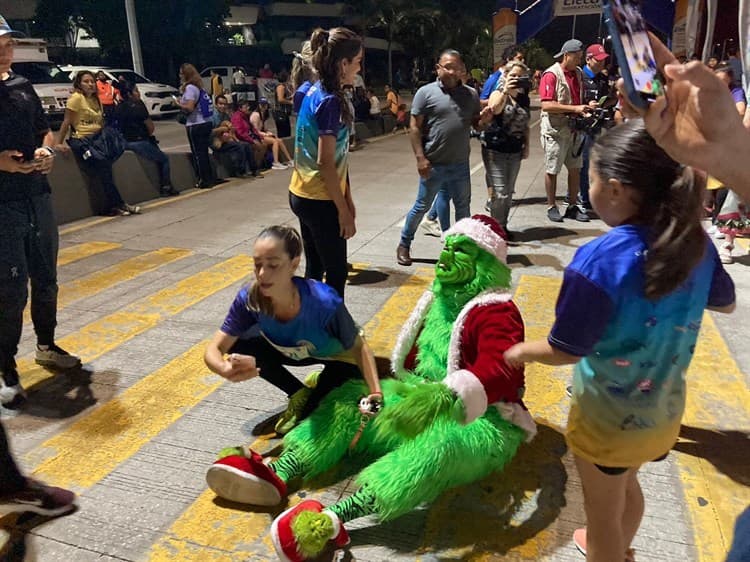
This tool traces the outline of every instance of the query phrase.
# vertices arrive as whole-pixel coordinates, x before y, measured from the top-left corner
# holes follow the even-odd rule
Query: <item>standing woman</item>
[[[528,77],[529,69],[525,64],[512,60],[506,67],[502,78],[498,83],[497,88],[490,96],[484,118],[492,124],[484,132],[482,144],[482,154],[487,173],[488,184],[492,189],[489,205],[492,217],[507,231],[507,223],[516,181],[520,169],[521,161],[529,157],[529,136],[530,102],[528,92],[519,87],[519,79],[523,76]]]
[[[210,163],[208,150],[211,142],[213,127],[211,116],[210,97],[202,88],[202,80],[194,65],[185,62],[180,68],[179,74],[181,83],[180,90],[182,97],[174,101],[186,115],[186,130],[198,179],[197,188],[212,188],[216,183]]]
[[[99,179],[106,202],[106,208],[109,214],[124,216],[140,213],[140,207],[126,204],[113,180],[112,160],[92,155],[88,144],[101,133],[104,125],[104,109],[98,97],[96,79],[91,71],[83,70],[76,74],[73,84],[74,92],[67,101],[64,119],[58,134],[58,149],[62,152],[73,151],[87,175]],[[70,131],[70,138],[64,143]]]
[[[349,133],[353,118],[351,105],[346,101],[343,85],[352,84],[361,67],[363,51],[361,38],[348,29],[340,27],[329,30],[316,29],[311,38],[312,64],[319,80],[311,85],[301,102],[296,129],[295,148],[295,166],[290,185],[290,206],[300,223],[306,258],[306,277],[319,280],[323,279],[343,297],[347,273],[347,240],[356,234],[355,219],[356,213],[348,180]]]
[[[291,129],[290,120],[293,105],[292,98],[293,91],[289,81],[289,74],[284,70],[278,74],[278,84],[275,89],[275,100],[273,116],[276,125],[277,137],[282,138],[291,136]]]

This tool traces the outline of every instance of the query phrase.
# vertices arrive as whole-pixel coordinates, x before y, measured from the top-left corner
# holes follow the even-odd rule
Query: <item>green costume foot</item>
[[[291,396],[286,410],[281,416],[275,426],[275,431],[280,435],[284,435],[293,429],[300,420],[300,416],[305,405],[313,389],[307,387],[303,387]]]
[[[316,370],[317,371],[312,371],[304,378],[303,384],[309,388],[315,388],[317,385],[319,377],[322,371]]]

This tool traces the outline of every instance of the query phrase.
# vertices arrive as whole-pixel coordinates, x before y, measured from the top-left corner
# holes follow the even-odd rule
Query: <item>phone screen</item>
[[[647,28],[639,8],[638,2],[631,0],[610,0],[611,15],[616,27],[632,79],[635,90],[648,97],[652,98],[662,94],[661,83],[658,78],[658,69],[647,32]]]

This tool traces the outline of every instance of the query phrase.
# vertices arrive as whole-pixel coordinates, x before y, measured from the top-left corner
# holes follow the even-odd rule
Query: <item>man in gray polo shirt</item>
[[[397,262],[402,265],[411,265],[410,246],[418,226],[440,190],[444,190],[454,203],[456,221],[470,216],[470,203],[471,193],[469,163],[470,141],[469,133],[471,126],[479,123],[480,105],[476,90],[462,84],[461,78],[466,70],[460,54],[454,50],[445,50],[440,56],[436,66],[437,80],[420,88],[415,95],[411,106],[410,139],[417,163],[417,170],[420,177],[417,198],[406,218],[397,252]],[[441,227],[445,231],[450,223],[449,208],[445,207],[438,210]]]

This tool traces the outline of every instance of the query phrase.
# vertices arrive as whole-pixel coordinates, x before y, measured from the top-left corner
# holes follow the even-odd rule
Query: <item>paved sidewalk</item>
[[[53,374],[32,365],[33,335],[27,324],[20,351],[22,380],[31,392],[30,405],[22,415],[5,421],[14,450],[26,469],[49,482],[74,488],[80,495],[80,509],[72,515],[49,522],[10,515],[0,520],[11,560],[38,560],[43,562],[134,561],[238,561],[275,559],[267,534],[272,518],[283,508],[253,510],[217,500],[205,487],[204,472],[222,446],[247,442],[264,452],[278,452],[279,444],[268,421],[285,407],[284,396],[261,380],[232,385],[207,372],[201,360],[206,341],[219,326],[238,287],[249,278],[252,240],[264,226],[277,223],[297,224],[286,203],[289,171],[272,171],[262,180],[234,182],[147,205],[143,215],[116,219],[92,219],[61,228],[59,337],[63,345],[82,355],[86,367],[77,373]],[[572,370],[534,365],[527,369],[528,405],[540,426],[539,436],[522,450],[507,471],[445,494],[437,501],[385,525],[368,518],[351,525],[353,545],[344,558],[362,561],[434,560],[583,561],[571,542],[571,532],[584,523],[580,483],[563,438],[568,400],[565,391]],[[644,467],[642,481],[647,500],[646,516],[635,543],[639,561],[722,561],[731,537],[733,520],[750,500],[750,400],[747,386],[750,358],[744,320],[749,314],[750,256],[743,256],[728,268],[738,286],[739,308],[732,317],[708,314],[689,378],[691,393],[682,438],[666,461]],[[396,265],[395,252],[401,225],[416,193],[417,176],[407,137],[399,135],[375,140],[351,156],[351,178],[358,211],[356,236],[350,243],[351,272],[346,300],[379,356],[386,358],[411,308],[431,278],[440,240],[418,233],[411,250],[417,262],[409,268]],[[524,316],[528,338],[543,337],[551,325],[562,271],[578,247],[607,230],[601,222],[550,224],[545,215],[541,153],[534,128],[531,158],[522,164],[510,226],[519,235],[509,252],[518,304]],[[294,492],[288,502],[313,496],[328,504],[356,489],[352,479],[344,478]],[[473,212],[482,212],[486,194],[477,144],[472,155]]]

